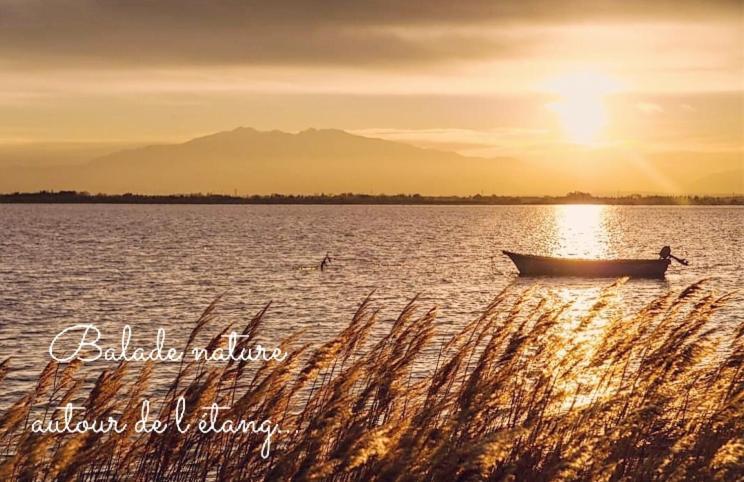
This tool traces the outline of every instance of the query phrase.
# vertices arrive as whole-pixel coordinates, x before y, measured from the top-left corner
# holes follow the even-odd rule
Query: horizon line
[[[520,205],[563,204],[632,205],[744,205],[744,193],[716,194],[644,194],[636,193],[617,195],[595,195],[587,192],[575,191],[560,195],[515,195],[493,194],[451,195],[425,195],[417,193],[375,194],[347,192],[343,193],[285,194],[280,193],[236,195],[213,193],[188,193],[154,194],[121,193],[117,194],[103,193],[92,194],[88,192],[71,190],[0,193],[0,204],[29,204],[33,203],[64,204],[276,204],[375,205]]]

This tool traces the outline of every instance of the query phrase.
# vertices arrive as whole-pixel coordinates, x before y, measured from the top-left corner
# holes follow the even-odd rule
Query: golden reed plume
[[[218,364],[183,361],[170,386],[150,391],[153,363],[143,364],[137,373],[126,362],[105,370],[88,389],[78,363],[46,365],[33,389],[0,414],[0,479],[26,481],[154,481],[329,480],[334,481],[597,480],[739,480],[744,470],[744,323],[711,323],[711,317],[733,298],[706,293],[701,281],[677,294],[662,295],[628,317],[613,309],[622,280],[602,290],[596,301],[579,315],[571,314],[572,303],[533,288],[517,294],[512,287],[499,294],[483,313],[448,340],[435,337],[436,311],[421,310],[415,298],[379,337],[384,326],[371,298],[364,299],[349,325],[338,336],[315,348],[298,345],[298,336],[285,339],[286,359],[254,368],[241,361]],[[218,417],[275,421],[282,429],[268,457],[261,457],[261,440],[248,433],[138,433],[131,429],[139,415],[141,399],[149,392],[154,413],[173,415],[178,398],[187,399],[186,422],[197,418],[196,407],[213,403],[232,407]],[[61,416],[52,407],[78,399],[86,409],[74,415],[81,420],[116,415],[130,427],[122,433],[38,434],[27,430],[30,416],[46,420]],[[203,339],[210,354],[231,326],[206,333],[218,321],[216,301],[201,315],[186,343],[188,348]],[[241,331],[240,348],[254,344],[268,311],[268,304]],[[12,360],[0,362],[0,383],[12,366]],[[437,365],[427,364],[434,353]]]

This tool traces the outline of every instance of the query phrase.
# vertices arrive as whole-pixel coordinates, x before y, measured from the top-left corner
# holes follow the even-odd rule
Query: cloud
[[[381,138],[415,145],[420,147],[459,152],[461,154],[479,157],[515,157],[524,156],[526,151],[538,146],[540,150],[545,150],[555,147],[555,139],[547,129],[530,129],[510,127],[503,127],[484,130],[455,128],[421,129],[405,129],[371,128],[354,130],[353,133],[364,136]]]
[[[638,102],[635,107],[640,111],[645,114],[651,115],[654,114],[661,113],[665,110],[658,104],[650,102]]]
[[[509,2],[430,0],[426,2],[395,0],[254,1],[224,0],[161,0],[154,2],[135,0],[0,0],[0,57],[6,65],[40,66],[157,65],[232,64],[340,64],[344,65],[395,64],[447,61],[458,59],[512,57],[529,49],[540,38],[510,34],[510,26],[528,24],[551,24],[592,19],[612,22],[621,20],[726,18],[736,14],[737,2],[667,1],[658,2],[571,1],[561,3],[560,7],[548,0],[526,0]],[[480,26],[481,33],[468,31],[467,26]]]
[[[520,151],[551,149],[540,135],[535,139],[523,132],[558,128],[544,104],[553,100],[542,86],[547,79],[589,69],[620,80],[627,92],[642,94],[622,107],[631,110],[612,122],[624,139],[646,138],[650,132],[663,132],[655,122],[674,123],[705,119],[695,130],[716,142],[741,145],[741,110],[730,110],[741,105],[740,2],[593,0],[557,2],[550,0],[497,1],[493,0],[261,0],[0,0],[0,139],[95,140],[170,139],[247,124],[269,129],[329,126],[358,129],[377,127],[401,129],[472,128],[486,133],[391,133],[387,136],[466,151],[498,155],[514,143]],[[657,103],[676,115],[641,115],[637,102]],[[694,98],[696,93],[725,95],[723,106]],[[656,94],[688,94],[682,99],[654,101]],[[701,116],[688,114],[687,101]]]

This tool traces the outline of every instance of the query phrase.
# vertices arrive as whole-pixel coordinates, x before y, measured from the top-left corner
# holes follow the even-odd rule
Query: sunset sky
[[[330,127],[478,156],[560,161],[577,157],[601,160],[611,157],[694,160],[711,165],[711,173],[741,167],[744,144],[744,11],[740,1],[519,1],[511,2],[430,0],[426,2],[377,1],[160,1],[0,0],[0,162],[58,157],[87,160],[86,155],[122,145],[178,141],[239,126],[297,131],[310,127]]]

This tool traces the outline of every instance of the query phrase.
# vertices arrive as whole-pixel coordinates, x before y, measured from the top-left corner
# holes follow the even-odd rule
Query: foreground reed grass
[[[295,338],[287,340],[288,359],[256,370],[239,363],[212,365],[185,363],[156,408],[162,415],[172,413],[178,395],[202,407],[214,401],[233,407],[224,417],[276,421],[284,430],[267,459],[260,456],[261,440],[249,434],[141,433],[48,435],[24,431],[31,411],[56,416],[48,407],[83,398],[86,412],[78,416],[92,419],[114,414],[134,424],[153,366],[118,365],[102,373],[92,388],[83,390],[77,364],[46,366],[33,390],[0,415],[1,480],[117,481],[274,480],[431,480],[435,481],[486,480],[740,480],[744,469],[744,322],[732,327],[710,322],[712,315],[732,297],[707,292],[702,282],[654,300],[638,312],[620,318],[613,309],[619,282],[604,289],[596,299],[577,314],[574,305],[548,293],[505,291],[444,345],[435,340],[435,311],[422,311],[414,299],[393,322],[380,321],[372,299],[363,300],[349,325],[336,338],[313,350]],[[218,326],[214,304],[201,315],[188,341],[189,346]],[[426,377],[413,376],[417,362],[430,350],[439,350],[438,360]],[[267,313],[265,308],[243,327],[246,347],[257,336]],[[0,378],[10,369],[7,361],[0,364]],[[220,343],[219,333],[208,344],[211,350]],[[387,335],[371,337],[383,325]]]

